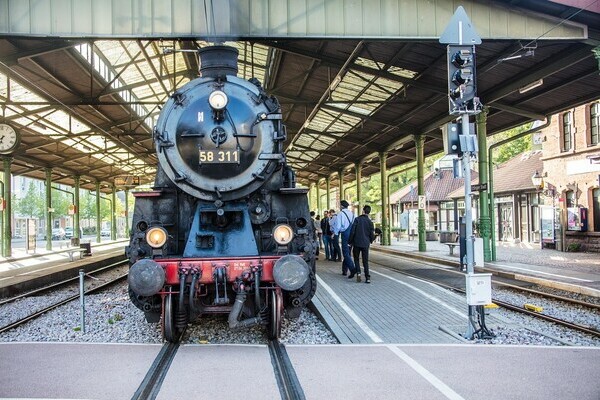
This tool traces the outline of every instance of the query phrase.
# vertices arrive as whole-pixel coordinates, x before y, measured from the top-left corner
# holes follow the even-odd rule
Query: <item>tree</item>
[[[15,203],[15,213],[30,218],[36,218],[40,219],[45,218],[45,201],[37,190],[33,181],[31,181],[27,191],[23,197]]]
[[[494,164],[501,164],[521,153],[531,150],[531,137],[527,134],[526,136],[516,139],[498,147],[494,153],[493,158]],[[513,137],[531,128],[531,122],[512,129],[505,131],[493,136],[490,140],[490,144],[497,143],[500,141]]]

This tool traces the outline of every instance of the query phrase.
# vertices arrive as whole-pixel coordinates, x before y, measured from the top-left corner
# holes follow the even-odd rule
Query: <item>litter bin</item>
[[[89,242],[85,243],[80,243],[80,248],[86,250],[81,254],[84,256],[90,256],[92,255],[91,248],[91,243]]]

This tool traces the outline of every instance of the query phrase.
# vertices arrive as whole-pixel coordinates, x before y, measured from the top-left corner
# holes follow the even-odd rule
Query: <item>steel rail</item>
[[[15,328],[47,312],[57,308],[71,301],[79,299],[79,294],[77,294],[72,296],[68,297],[49,306],[45,308],[35,312],[27,316],[7,325],[0,327],[0,334]],[[89,294],[94,293],[112,285],[121,281],[127,278],[128,274],[124,274],[110,281],[93,288],[86,291],[85,294]]]
[[[544,314],[528,310],[523,307],[504,302],[500,300],[492,298],[493,303],[514,311],[541,319],[572,329],[598,337],[600,337],[600,331],[587,326],[581,325]],[[379,261],[377,264],[405,275],[425,281],[456,292],[467,293],[464,289],[442,283],[437,281],[404,271],[393,266],[383,264]],[[464,275],[462,272],[450,271],[444,269],[444,271]],[[545,293],[539,292],[540,295],[546,295]],[[588,307],[588,302],[584,304]],[[412,260],[416,263],[419,261]],[[522,287],[517,289],[522,290]],[[493,282],[497,283],[503,284],[499,282]]]
[[[305,400],[306,398],[302,388],[288,355],[284,345],[277,340],[270,340],[268,346],[272,364],[282,400]]]
[[[600,304],[596,304],[549,293],[515,285],[509,283],[498,281],[496,277],[496,273],[502,273],[502,271],[494,270],[484,267],[480,270],[483,272],[492,273],[492,279],[494,284],[504,286],[546,298],[558,300],[567,303],[579,305],[593,309],[600,310]],[[415,262],[426,263],[435,267],[454,274],[464,275],[464,272],[453,270],[449,270],[445,268],[440,268],[435,265],[436,260],[407,257],[400,252],[383,250],[376,248],[372,248],[373,251],[405,258]],[[459,264],[455,262],[443,259],[439,261],[446,263],[453,263],[445,265],[458,266]],[[507,279],[511,279],[517,282],[531,284],[531,282],[523,281],[513,278],[504,277]],[[566,291],[568,290],[560,289]]]
[[[179,341],[175,342],[169,342],[165,343],[150,368],[140,385],[132,397],[132,400],[152,400],[156,398],[160,390],[165,377],[168,372],[172,362],[179,348]]]
[[[74,277],[66,279],[62,281],[54,283],[44,287],[40,288],[8,298],[0,301],[0,306],[10,303],[22,298],[31,296],[38,295],[47,291],[59,288],[68,284],[76,282],[80,279],[78,275]],[[125,259],[117,262],[91,271],[87,274],[94,274],[101,273],[124,264],[129,260]]]

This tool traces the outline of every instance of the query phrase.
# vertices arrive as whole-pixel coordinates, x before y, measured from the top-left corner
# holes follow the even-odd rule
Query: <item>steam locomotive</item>
[[[161,323],[164,341],[176,341],[187,325],[208,314],[228,314],[228,325],[232,330],[263,324],[270,339],[280,337],[283,312],[293,318],[309,303],[316,290],[315,259],[316,241],[310,217],[306,189],[296,188],[294,171],[287,165],[283,149],[286,133],[278,100],[267,94],[257,79],[246,80],[236,77],[238,50],[228,46],[211,46],[199,50],[200,76],[174,92],[162,109],[153,134],[159,164],[153,190],[134,192],[135,204],[130,241],[126,251],[131,265],[128,276],[130,300],[144,312],[148,322]]]

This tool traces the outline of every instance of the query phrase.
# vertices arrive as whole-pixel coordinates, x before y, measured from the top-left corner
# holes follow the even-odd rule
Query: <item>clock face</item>
[[[9,153],[15,150],[19,143],[19,139],[18,135],[16,131],[12,126],[5,124],[0,124],[0,153]]]

